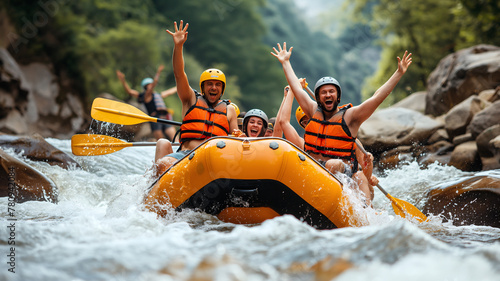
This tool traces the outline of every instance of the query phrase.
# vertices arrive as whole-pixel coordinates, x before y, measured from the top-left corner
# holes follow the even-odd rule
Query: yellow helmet
[[[306,116],[301,107],[299,106],[296,111],[295,116],[296,114],[296,119],[299,124],[300,125],[302,126],[301,122],[302,118],[304,118]]]
[[[235,108],[236,114],[237,117],[240,113],[239,107],[234,103],[232,102],[229,104],[231,105]]]
[[[221,81],[223,84],[222,93],[221,97],[224,93],[226,82],[226,78],[224,74],[221,70],[213,68],[209,69],[208,69],[203,72],[202,73],[200,77],[200,89],[203,95],[203,82],[207,81],[208,80],[214,80]]]

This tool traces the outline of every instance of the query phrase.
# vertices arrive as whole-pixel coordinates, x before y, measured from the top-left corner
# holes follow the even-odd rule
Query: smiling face
[[[224,87],[224,83],[218,80],[208,80],[203,82],[203,93],[205,97],[210,104],[214,104],[217,103],[222,95],[223,87]]]
[[[264,126],[264,122],[263,121],[260,117],[259,117],[254,116],[250,117],[248,122],[247,125],[246,133],[248,137],[258,137],[260,134]]]
[[[325,111],[332,112],[330,111],[335,111],[338,105],[338,92],[337,88],[333,85],[329,84],[322,86],[319,89],[318,95],[319,101]]]

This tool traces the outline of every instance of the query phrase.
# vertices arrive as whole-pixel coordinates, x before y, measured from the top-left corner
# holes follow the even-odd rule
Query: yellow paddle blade
[[[409,203],[403,200],[396,198],[395,198],[386,192],[379,184],[376,185],[380,190],[387,198],[391,200],[394,211],[397,215],[403,218],[406,218],[406,214],[416,219],[417,221],[422,222],[427,220],[427,217],[419,210],[416,207]]]
[[[393,208],[395,213],[399,216],[406,219],[406,215],[408,215],[420,222],[423,222],[427,220],[427,217],[419,210],[413,205],[408,202],[405,201],[397,198],[392,197],[389,193],[387,196],[390,200],[391,198]]]
[[[86,156],[103,155],[115,152],[127,147],[133,146],[133,143],[128,143],[124,141],[109,136],[93,134],[81,134],[77,135],[74,135],[71,139],[72,154],[79,156]]]
[[[91,115],[93,119],[106,122],[124,125],[133,125],[145,122],[156,122],[158,118],[151,117],[143,112],[139,109],[131,105],[124,103],[107,99],[101,98],[96,98],[93,102],[91,111]]]

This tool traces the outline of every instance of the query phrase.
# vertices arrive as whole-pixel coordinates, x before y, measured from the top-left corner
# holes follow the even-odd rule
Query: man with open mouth
[[[182,113],[183,119],[180,131],[180,146],[176,153],[172,153],[171,143],[168,140],[162,139],[157,142],[155,158],[156,174],[161,174],[176,162],[188,154],[205,140],[215,136],[226,136],[238,128],[236,111],[234,106],[229,106],[230,100],[221,100],[226,86],[226,79],[225,75],[221,70],[213,68],[205,70],[201,75],[199,84],[201,93],[199,93],[190,86],[187,75],[184,69],[183,46],[187,39],[188,34],[187,29],[189,24],[184,25],[182,19],[179,26],[174,22],[175,31],[166,30],[172,37],[174,42],[173,59],[173,69],[176,82],[177,90],[178,95],[182,103]]]
[[[340,83],[332,77],[327,76],[319,79],[314,87],[315,101],[304,90],[290,63],[293,46],[288,51],[284,42],[283,47],[278,43],[271,54],[277,58],[282,65],[286,78],[297,101],[304,112],[311,119],[305,128],[304,145],[305,151],[332,172],[342,172],[354,179],[365,196],[366,205],[370,205],[373,198],[373,187],[362,171],[358,171],[358,164],[356,154],[356,137],[361,124],[368,119],[393,90],[412,62],[411,53],[405,52],[402,58],[397,57],[398,63],[398,68],[388,81],[377,90],[372,97],[357,106],[347,105],[339,107],[342,91]]]

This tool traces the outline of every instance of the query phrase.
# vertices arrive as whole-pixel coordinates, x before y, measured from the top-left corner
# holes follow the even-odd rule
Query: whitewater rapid
[[[370,226],[329,230],[317,230],[291,216],[282,216],[257,225],[248,226],[225,223],[212,216],[188,210],[171,214],[166,218],[159,218],[154,214],[143,209],[142,202],[144,193],[151,183],[150,172],[155,147],[133,147],[109,155],[73,158],[83,167],[68,170],[24,159],[54,181],[59,189],[59,203],[27,202],[15,205],[15,245],[9,244],[11,233],[9,229],[8,198],[0,198],[1,219],[0,230],[0,280],[334,280],[398,280],[500,280],[500,229],[482,226],[454,226],[450,223],[445,223],[437,216],[431,216],[429,221],[419,224],[402,219],[394,214],[389,200],[376,189],[374,209],[366,211]],[[422,209],[427,188],[456,181],[471,174],[435,164],[423,169],[414,162],[379,176],[381,185],[393,196],[407,201]],[[70,140],[46,139],[50,143],[71,155]],[[15,273],[9,270],[10,249],[15,246]],[[500,170],[482,172],[500,178]]]

